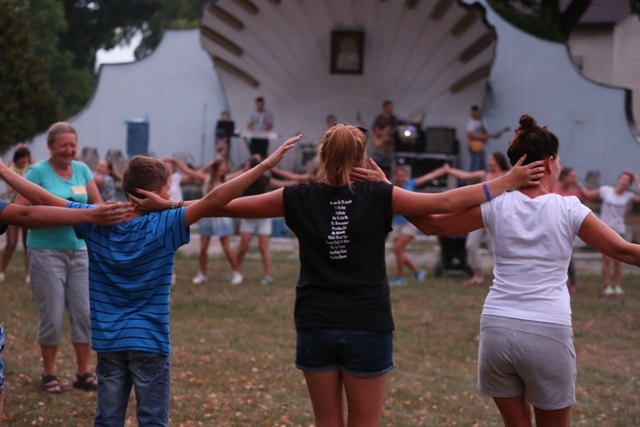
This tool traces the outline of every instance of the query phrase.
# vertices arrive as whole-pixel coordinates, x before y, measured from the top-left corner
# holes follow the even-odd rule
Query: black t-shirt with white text
[[[297,330],[322,328],[382,332],[389,332],[394,329],[385,264],[385,242],[387,234],[391,231],[392,211],[392,185],[381,182],[358,182],[349,187],[334,187],[321,183],[301,184],[284,188],[283,199],[286,225],[297,235],[299,241],[300,275],[296,290],[295,321]]]

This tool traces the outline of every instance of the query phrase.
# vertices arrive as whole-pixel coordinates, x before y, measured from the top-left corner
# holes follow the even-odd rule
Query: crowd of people
[[[296,286],[295,317],[296,342],[294,365],[303,373],[317,426],[343,426],[345,396],[348,426],[379,426],[382,417],[388,373],[393,369],[393,320],[389,286],[408,284],[403,272],[409,267],[417,284],[424,281],[428,273],[405,252],[417,233],[442,236],[467,235],[466,253],[474,275],[464,284],[479,286],[488,280],[479,253],[482,240],[488,240],[495,266],[480,320],[477,390],[492,397],[506,425],[530,425],[532,413],[538,425],[569,426],[571,406],[575,401],[576,364],[569,298],[577,285],[572,257],[575,237],[603,253],[603,295],[623,295],[620,263],[640,266],[640,246],[625,240],[624,208],[640,196],[628,189],[640,180],[633,172],[622,172],[615,186],[587,188],[578,184],[575,170],[561,167],[558,138],[531,117],[523,114],[507,150],[476,159],[468,172],[446,164],[416,178],[405,167],[394,168],[393,178],[367,153],[368,130],[338,123],[333,116],[318,145],[313,176],[278,170],[277,165],[302,137],[294,135],[270,153],[263,141],[251,141],[251,157],[236,171],[231,170],[227,144],[218,145],[226,150],[198,170],[176,158],[133,157],[120,174],[105,160],[92,171],[77,159],[78,133],[72,125],[63,122],[52,125],[47,133],[48,158],[34,163],[26,146],[17,146],[11,164],[0,163],[0,176],[12,190],[10,202],[0,201],[0,223],[9,225],[0,282],[23,231],[26,273],[38,312],[37,339],[43,362],[40,386],[45,393],[63,392],[55,364],[66,309],[77,366],[72,387],[99,393],[94,425],[123,425],[131,389],[136,393],[139,425],[168,425],[171,369],[169,302],[171,285],[176,283],[174,255],[189,239],[189,226],[197,224],[200,240],[199,268],[192,283],[203,284],[207,281],[208,248],[212,237],[218,237],[230,268],[229,282],[237,286],[245,280],[240,268],[255,234],[263,263],[262,285],[274,283],[269,246],[272,217],[282,217],[299,242],[300,273]],[[258,98],[248,129],[266,131],[273,128],[273,116],[264,107],[264,98]],[[457,188],[435,193],[416,191],[421,185],[446,174],[461,181]],[[185,201],[179,185],[187,180],[201,184],[203,198]],[[385,261],[387,240],[392,241],[397,273],[390,280]],[[120,182],[128,202],[103,203],[115,199],[115,185]],[[596,200],[603,201],[600,219],[584,203]],[[0,356],[0,416],[4,399],[3,360]],[[395,120],[392,103],[385,106],[388,122]],[[231,247],[230,236],[240,234],[237,252]],[[92,348],[98,354],[95,372],[90,366]],[[4,345],[4,332],[0,325],[0,353]],[[473,120],[480,121],[479,110],[472,108]],[[482,127],[484,140],[493,137]]]

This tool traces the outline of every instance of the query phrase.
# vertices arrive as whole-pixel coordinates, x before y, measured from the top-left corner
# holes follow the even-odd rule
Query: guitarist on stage
[[[486,170],[486,160],[485,149],[489,138],[498,138],[509,128],[506,128],[494,133],[489,133],[486,128],[486,124],[482,118],[480,109],[476,104],[471,107],[470,113],[471,117],[467,124],[466,130],[470,159],[469,171],[482,170]]]
[[[371,141],[373,148],[371,155],[373,159],[385,172],[389,176],[393,160],[395,140],[395,134],[399,125],[407,124],[406,122],[397,118],[393,112],[394,107],[393,102],[386,99],[383,103],[383,112],[375,118],[372,126]]]

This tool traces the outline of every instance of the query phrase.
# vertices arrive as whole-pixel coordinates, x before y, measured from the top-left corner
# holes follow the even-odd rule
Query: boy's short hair
[[[167,164],[161,160],[152,157],[137,155],[128,161],[123,170],[122,176],[123,188],[124,192],[140,198],[144,197],[134,190],[141,189],[149,191],[160,191],[166,184],[173,173]]]

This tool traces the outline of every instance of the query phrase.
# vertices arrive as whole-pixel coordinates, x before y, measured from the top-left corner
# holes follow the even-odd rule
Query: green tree
[[[143,37],[136,51],[136,58],[143,58],[152,52],[161,40],[165,30],[172,27],[176,23],[181,26],[197,27],[202,13],[202,7],[208,2],[204,0],[95,0],[91,1],[63,0],[63,6],[68,28],[60,37],[60,48],[72,52],[74,56],[73,66],[77,68],[93,68],[98,49],[110,49],[120,44],[129,43],[134,35],[140,31]]]
[[[35,52],[35,43],[28,31],[26,11],[16,8],[11,0],[0,0],[0,68],[0,130],[0,152],[4,152],[9,146],[25,140],[44,128],[59,117],[58,107],[59,101],[51,89],[48,81],[43,74],[44,64]]]
[[[34,53],[37,57],[43,59],[42,74],[60,101],[60,112],[58,117],[51,117],[50,122],[76,114],[86,103],[92,92],[96,81],[92,67],[79,67],[74,65],[75,54],[62,44],[61,37],[69,31],[69,25],[66,19],[63,5],[58,0],[31,0],[27,1],[16,1],[16,9],[27,13],[29,32],[35,40]]]
[[[161,40],[165,30],[174,25],[181,27],[198,26],[205,0],[1,0],[3,5],[2,20],[17,15],[21,20],[21,31],[32,40],[24,53],[30,55],[29,60],[39,59],[37,66],[33,65],[31,74],[40,76],[42,84],[46,84],[48,93],[52,92],[56,108],[43,108],[40,112],[40,118],[32,123],[24,124],[24,129],[30,129],[30,133],[20,132],[20,139],[28,138],[43,130],[52,122],[75,115],[86,105],[94,90],[97,79],[93,71],[98,49],[109,49],[129,42],[138,31],[143,35],[143,40],[136,50],[136,57],[141,58],[150,54]],[[3,62],[4,72],[9,73],[2,81],[3,87],[8,87],[9,81],[16,89],[11,93],[4,91],[3,95],[9,102],[3,102],[4,117],[17,117],[22,113],[12,110],[22,101],[14,99],[23,83],[29,86],[34,86],[25,73],[15,69],[11,69]],[[3,46],[18,45],[3,36],[2,40]],[[9,27],[3,24],[0,33],[9,32]]]
[[[488,0],[490,6],[505,19],[517,27],[531,34],[545,39],[562,42],[566,42],[570,34],[591,4],[593,0],[572,0],[567,4],[558,0]],[[629,0],[630,8],[632,14],[640,15],[640,0]],[[566,4],[565,8],[561,10],[561,3]]]
[[[488,0],[491,7],[505,19],[524,31],[539,37],[550,40],[562,42],[567,41],[570,33],[578,23],[581,17],[590,5],[592,0],[571,0],[567,6],[561,11],[561,0]]]

